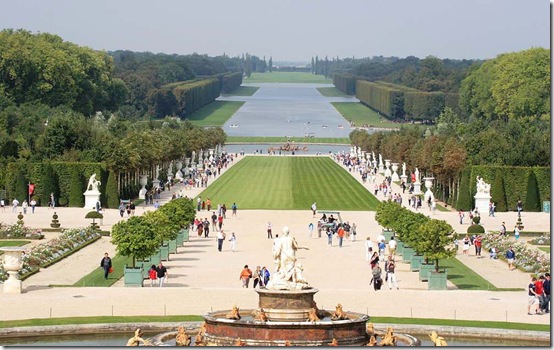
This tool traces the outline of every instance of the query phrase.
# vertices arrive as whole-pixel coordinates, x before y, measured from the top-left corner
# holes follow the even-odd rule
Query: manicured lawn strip
[[[81,317],[53,318],[20,320],[0,321],[0,328],[39,326],[61,325],[74,324],[98,324],[125,323],[148,322],[195,322],[204,320],[201,316],[195,315],[172,315],[170,316],[113,316]],[[487,328],[509,329],[533,331],[550,331],[550,325],[531,324],[508,322],[483,321],[465,320],[432,319],[414,318],[401,318],[389,317],[371,316],[370,322],[377,324],[412,324],[450,326],[466,327]]]
[[[227,136],[226,141],[227,144],[240,143],[246,143],[250,144],[255,143],[259,143],[263,144],[268,143],[279,143],[284,144],[288,141],[293,141],[297,143],[312,143],[335,144],[345,144],[350,145],[351,143],[349,138],[307,138],[295,137],[291,138],[281,137],[259,137],[237,136]]]
[[[345,102],[333,102],[331,103],[344,118],[349,121],[353,121],[358,128],[365,124],[379,128],[399,128],[402,126],[414,126],[411,124],[406,124],[394,123],[383,117],[373,110],[361,103]]]
[[[318,87],[320,88],[316,88],[320,93],[322,95],[326,97],[348,97],[350,96],[346,94],[335,87]]]
[[[269,72],[267,73],[252,73],[250,77],[243,79],[243,83],[323,83],[332,84],[332,79],[326,79],[321,75],[315,75],[310,73],[302,72]]]
[[[173,315],[169,316],[106,316],[84,317],[53,318],[20,320],[0,321],[0,328],[17,327],[40,326],[79,324],[84,324],[123,323],[146,322],[190,322],[201,321],[204,319],[200,316],[194,315]]]
[[[0,247],[16,247],[25,245],[31,242],[27,240],[0,240]]]
[[[76,287],[108,287],[112,285],[124,276],[124,266],[127,265],[132,266],[132,258],[128,257],[124,257],[118,254],[116,254],[112,259],[112,265],[114,272],[108,275],[108,280],[104,279],[104,271],[99,264],[97,268],[88,274],[71,286]]]
[[[441,205],[437,203],[436,206],[437,210],[443,212],[450,212],[450,210]]]
[[[536,331],[550,331],[550,325],[531,324],[510,322],[485,321],[469,320],[459,320],[437,319],[411,318],[400,318],[390,317],[370,316],[370,322],[377,323],[409,324],[433,325],[465,327],[487,328],[510,329]]]
[[[541,246],[537,248],[545,252],[549,253],[551,252],[551,248],[548,246]]]
[[[214,101],[185,118],[189,120],[195,125],[202,126],[221,126],[245,103],[244,101]]]
[[[308,210],[312,203],[316,201],[320,210],[375,210],[377,200],[347,172],[329,158],[303,157],[262,157],[248,156],[230,169],[199,195],[203,198],[210,198],[213,203],[224,203],[228,205],[236,202],[239,209],[251,209]]]
[[[260,87],[250,86],[240,86],[235,89],[229,93],[227,94],[222,93],[221,95],[224,96],[252,96],[259,88]]]
[[[513,291],[524,290],[521,288],[498,288],[489,282],[464,264],[459,260],[454,257],[453,258],[443,259],[439,261],[439,266],[441,270],[447,268],[447,278],[460,289],[465,290],[480,290],[503,291]]]

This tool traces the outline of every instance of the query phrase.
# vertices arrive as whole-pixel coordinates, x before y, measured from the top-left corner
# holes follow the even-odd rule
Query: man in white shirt
[[[370,261],[373,253],[374,247],[373,243],[370,238],[369,235],[366,239],[365,244],[366,257],[366,261]]]
[[[17,212],[17,208],[19,204],[19,202],[15,197],[14,200],[12,202],[12,212],[15,213]]]
[[[388,244],[389,246],[389,255],[393,256],[394,258],[395,254],[396,248],[397,247],[397,243],[394,238],[395,237],[392,237]]]

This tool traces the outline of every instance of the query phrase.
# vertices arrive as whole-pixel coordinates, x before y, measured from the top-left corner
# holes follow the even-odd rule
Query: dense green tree
[[[108,180],[107,179],[106,189],[106,193],[107,207],[113,209],[118,208],[119,204],[119,199],[117,181],[117,176],[114,171],[109,171]]]
[[[15,187],[15,192],[13,195],[20,203],[21,204],[24,200],[28,200],[28,182],[25,177],[25,173],[21,170],[20,170],[16,178]],[[11,201],[14,198],[10,198]]]
[[[159,247],[161,243],[156,231],[156,227],[142,216],[134,216],[125,221],[121,221],[114,225],[111,232],[112,242],[116,246],[116,250],[120,255],[133,258],[132,267],[135,267],[135,261],[138,259],[142,260],[153,254]]]
[[[456,208],[460,210],[467,211],[472,210],[473,206],[471,195],[470,184],[470,179],[471,169],[467,168],[462,171],[462,175],[460,181],[458,196],[458,199],[456,204]]]
[[[268,68],[269,72],[272,72],[273,70],[273,64],[272,57],[270,57],[268,64]]]
[[[54,171],[51,164],[47,163],[45,167],[44,165],[42,176],[42,187],[39,191],[40,195],[40,205],[45,206],[50,202],[50,197],[53,193],[56,204],[59,203],[59,196],[60,192],[57,174]]]
[[[435,262],[435,271],[439,272],[439,260],[455,256],[456,252],[455,248],[452,246],[454,230],[447,222],[443,220],[428,219],[417,228],[417,233],[419,238],[417,243],[418,247],[426,258]]]

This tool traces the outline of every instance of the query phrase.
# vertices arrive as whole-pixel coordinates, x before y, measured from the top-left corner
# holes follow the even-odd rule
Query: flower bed
[[[504,257],[506,251],[512,246],[516,255],[515,262],[516,266],[526,272],[541,273],[550,272],[550,254],[531,247],[521,242],[515,242],[512,238],[505,236],[500,236],[498,232],[487,232],[482,237],[483,247],[487,249],[494,246],[499,252],[498,256],[502,258]]]
[[[23,257],[23,267],[19,272],[19,276],[22,280],[28,277],[37,271],[41,267],[47,267],[68,256],[100,238],[101,234],[97,231],[89,227],[85,228],[71,229],[64,230],[58,238],[55,238],[46,243],[35,246]],[[8,277],[0,263],[0,280],[3,281]]]
[[[537,238],[535,238],[528,242],[529,243],[535,245],[546,245],[550,246],[550,232],[545,232],[544,234]]]
[[[18,224],[9,225],[1,224],[0,222],[0,239],[20,239],[24,238],[29,239],[43,239],[44,235],[42,233],[38,233],[31,229]]]

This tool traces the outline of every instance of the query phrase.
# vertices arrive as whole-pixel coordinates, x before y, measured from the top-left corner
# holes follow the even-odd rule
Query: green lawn
[[[549,246],[541,246],[537,248],[545,252],[550,253],[551,249]]]
[[[310,73],[302,72],[269,72],[267,73],[252,73],[250,77],[243,79],[243,83],[325,83],[332,84],[332,79],[326,79],[321,75],[315,75]]]
[[[231,168],[199,195],[203,198],[210,198],[213,203],[225,203],[229,208],[234,201],[240,209],[308,210],[313,202],[317,202],[318,209],[325,210],[375,210],[378,200],[346,171],[329,158],[309,157],[263,157],[247,156]]]
[[[240,86],[235,89],[229,93],[227,94],[222,93],[221,95],[224,96],[252,96],[259,88],[260,87],[250,86]]]
[[[186,118],[194,124],[200,126],[221,126],[245,103],[244,101],[215,101],[200,109]]]
[[[256,143],[280,143],[285,144],[288,140],[293,141],[299,143],[315,143],[338,144],[345,144],[350,145],[351,143],[349,138],[307,138],[295,137],[291,138],[283,137],[261,137],[239,136],[227,136],[226,143],[249,143],[247,144]]]
[[[123,277],[125,265],[132,265],[132,258],[126,257],[121,256],[117,254],[116,256],[112,258],[112,265],[114,272],[109,275],[108,280],[104,279],[104,270],[99,267],[94,270],[90,273],[82,278],[71,286],[76,287],[108,287],[112,285],[116,282]]]
[[[350,96],[346,94],[341,91],[335,87],[334,86],[332,87],[320,87],[316,89],[320,92],[321,96],[322,95],[326,97],[348,97]]]
[[[356,126],[368,125],[372,127],[385,128],[400,128],[402,125],[407,126],[412,126],[412,124],[404,124],[392,122],[380,115],[375,111],[361,103],[345,102],[333,102],[331,103],[346,120],[354,122]]]
[[[14,247],[23,246],[31,242],[27,240],[0,240],[0,247]],[[2,253],[4,252],[0,251],[0,255],[4,254]]]
[[[447,278],[460,289],[467,290],[480,290],[503,291],[513,291],[524,290],[521,288],[498,288],[492,284],[454,257],[446,259],[439,260],[439,266],[441,270],[447,268]]]

